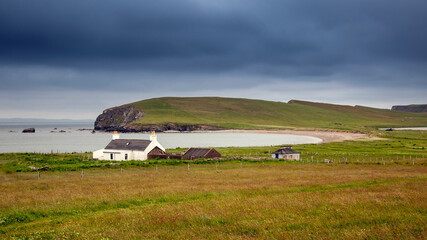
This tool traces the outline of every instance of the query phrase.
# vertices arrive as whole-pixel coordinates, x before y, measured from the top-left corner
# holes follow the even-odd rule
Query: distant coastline
[[[0,123],[86,123],[90,122],[93,123],[93,120],[91,119],[52,119],[34,118],[0,118]]]

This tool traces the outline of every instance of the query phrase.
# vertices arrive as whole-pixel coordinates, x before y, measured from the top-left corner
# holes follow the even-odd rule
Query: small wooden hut
[[[278,150],[272,153],[272,158],[279,159],[295,160],[299,160],[300,158],[300,153],[292,149],[292,146],[286,146],[282,147]]]

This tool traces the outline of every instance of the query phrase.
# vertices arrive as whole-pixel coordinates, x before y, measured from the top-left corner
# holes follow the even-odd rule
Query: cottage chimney
[[[157,143],[157,137],[155,133],[155,131],[153,131],[151,132],[150,141],[156,141]]]
[[[118,133],[116,132],[118,131],[114,131],[114,133],[112,137],[113,140],[120,139],[120,137]]]

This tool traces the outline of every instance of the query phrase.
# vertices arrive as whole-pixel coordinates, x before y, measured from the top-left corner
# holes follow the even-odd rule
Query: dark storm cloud
[[[102,91],[111,92],[117,89],[138,92],[151,88],[184,95],[212,94],[223,91],[225,96],[233,96],[232,92],[240,92],[235,96],[251,97],[257,92],[253,89],[266,89],[264,94],[257,97],[268,99],[271,92],[277,91],[277,97],[292,84],[301,88],[324,85],[334,89],[324,91],[344,92],[353,86],[360,87],[357,94],[362,93],[365,86],[377,87],[387,85],[390,89],[427,90],[427,13],[427,1],[367,0],[348,1],[338,0],[311,1],[305,0],[218,0],[214,1],[194,0],[163,0],[151,1],[129,0],[118,1],[108,0],[77,0],[69,1],[47,0],[34,1],[20,0],[0,0],[0,79],[3,91],[39,90],[48,91],[75,91],[91,89],[102,95]],[[419,99],[427,101],[423,95],[417,95]],[[184,91],[192,89],[192,94]],[[342,100],[347,95],[341,94]]]
[[[418,61],[425,62],[427,57],[427,33],[425,26],[427,16],[424,11],[427,7],[427,1],[392,1],[388,0],[366,1],[214,1],[174,1],[170,0],[152,1],[20,1],[1,1],[0,10],[0,47],[2,63],[52,65],[102,68],[106,67],[131,68],[159,68],[175,70],[228,70],[254,64],[282,67],[300,65],[316,67],[358,62],[393,61]]]

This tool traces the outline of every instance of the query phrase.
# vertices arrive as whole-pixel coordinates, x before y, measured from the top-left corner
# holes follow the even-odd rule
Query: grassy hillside
[[[414,113],[395,111],[358,106],[348,106],[309,102],[292,100],[288,103],[247,99],[208,97],[183,98],[171,97],[144,100],[128,104],[136,107],[146,112],[145,116],[136,123],[141,124],[158,124],[171,122],[185,124],[206,124],[229,128],[257,129],[262,128],[316,128],[350,130],[363,130],[367,128],[383,127],[416,126],[427,126],[427,113]]]

